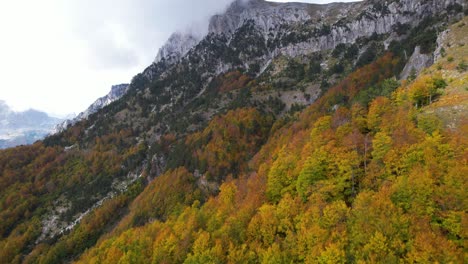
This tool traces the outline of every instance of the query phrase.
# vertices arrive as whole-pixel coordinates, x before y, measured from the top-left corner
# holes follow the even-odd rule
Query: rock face
[[[288,36],[292,28],[296,30],[301,28],[309,30],[315,34],[304,35],[297,41],[288,45],[281,45],[270,50],[273,55],[283,54],[293,57],[312,52],[322,50],[332,49],[341,43],[352,43],[361,37],[368,37],[374,34],[383,34],[390,33],[397,24],[405,24],[416,25],[424,18],[438,13],[445,10],[448,6],[456,4],[467,5],[461,0],[428,1],[418,0],[380,1],[367,1],[352,3],[334,3],[326,5],[315,5],[296,3],[288,3],[282,4],[267,2],[260,0],[245,1],[237,0],[228,8],[225,14],[215,16],[210,20],[209,33],[230,37],[246,23],[252,22],[264,37],[266,42],[270,40]]]
[[[161,47],[156,57],[155,62],[156,63],[163,61],[168,62],[166,63],[172,64],[176,62],[181,58],[186,55],[189,50],[199,43],[200,38],[190,34],[185,34],[177,32],[171,35],[169,39],[163,47]]]
[[[19,145],[31,144],[43,138],[52,131],[55,125],[61,122],[62,120],[57,118],[51,117],[47,114],[43,112],[31,109],[23,112],[15,112],[8,107],[5,102],[0,101],[0,149],[3,148],[13,147]]]
[[[396,25],[406,25],[411,28],[417,25],[427,17],[445,12],[448,7],[455,5],[461,5],[464,9],[467,4],[465,0],[449,0],[437,1],[415,0],[399,0],[395,1],[372,0],[350,3],[334,3],[323,5],[299,3],[277,3],[260,0],[235,0],[224,13],[213,16],[209,22],[208,35],[201,39],[189,34],[175,33],[160,50],[154,64],[144,71],[144,76],[151,81],[158,77],[171,65],[180,59],[192,57],[197,53],[203,52],[200,46],[206,46],[209,41],[212,45],[219,41],[223,42],[215,45],[226,45],[238,53],[243,65],[258,63],[266,68],[268,61],[280,55],[295,57],[314,52],[333,49],[338,45],[353,43],[362,38],[368,38],[374,35],[390,34],[385,42],[387,47],[391,41],[400,38],[395,32]],[[256,45],[245,51],[235,46],[239,42],[235,40],[247,36],[238,36],[245,33],[247,27],[252,41],[251,46]],[[235,66],[225,61],[217,65],[216,73],[222,73]]]
[[[128,86],[128,84],[118,84],[120,85],[115,85],[111,87],[111,90],[107,95],[97,99],[94,103],[89,106],[86,110],[78,115],[75,119],[80,120],[85,119],[90,115],[94,113],[113,102],[119,99],[126,93]]]
[[[253,21],[255,25],[263,31],[267,35],[270,31],[275,29],[279,25],[285,23],[305,22],[311,19],[308,9],[310,6],[306,4],[296,3],[279,4],[260,0],[244,1],[238,0],[231,4],[231,5],[225,13],[221,15],[216,15],[212,17],[209,26],[209,33],[218,34],[223,34],[227,36],[233,35],[238,28],[248,21]]]
[[[155,62],[144,71],[131,85],[131,89],[143,89],[157,80],[167,80],[176,75],[193,76],[183,86],[180,81],[176,84],[169,83],[160,91],[158,96],[165,99],[151,101],[155,104],[153,111],[184,104],[202,94],[207,88],[211,80],[217,76],[237,68],[241,68],[258,76],[266,69],[274,59],[283,56],[295,58],[317,52],[332,50],[340,44],[350,45],[375,36],[380,36],[386,49],[393,40],[400,41],[411,29],[418,25],[426,18],[446,13],[450,6],[459,5],[464,9],[467,4],[464,0],[429,1],[425,0],[370,0],[351,3],[335,3],[322,5],[299,3],[277,3],[260,0],[235,0],[224,13],[213,16],[210,21],[207,35],[200,40],[190,35],[174,34],[160,51]],[[369,47],[360,43],[358,55],[363,54]],[[175,61],[182,72],[174,73]],[[397,27],[405,28],[399,33]],[[182,86],[176,90],[173,85]],[[169,103],[165,98],[171,98]]]
[[[424,68],[428,67],[433,64],[433,59],[432,55],[426,54],[421,54],[419,45],[417,46],[414,51],[408,62],[402,72],[400,76],[401,79],[406,79],[412,74],[418,75]]]
[[[448,29],[439,34],[439,35],[437,39],[437,46],[435,51],[434,52],[434,61],[436,61],[440,59],[444,54],[443,50],[444,50],[443,44],[445,41],[449,33],[449,31]]]
[[[81,120],[88,118],[91,114],[95,113],[106,106],[119,99],[128,91],[129,84],[118,84],[120,85],[115,85],[111,87],[111,91],[105,96],[99,98],[84,111],[82,112],[74,118],[70,120],[66,120],[63,122],[55,126],[52,132],[54,134],[64,131],[67,127],[76,123]]]

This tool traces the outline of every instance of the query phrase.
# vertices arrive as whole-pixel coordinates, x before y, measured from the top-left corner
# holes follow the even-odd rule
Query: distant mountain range
[[[0,148],[4,148],[13,147],[18,145],[31,144],[43,138],[51,132],[55,125],[56,125],[64,120],[50,116],[46,113],[32,109],[22,112],[16,112],[9,108],[7,104],[3,101],[0,101]]]
[[[47,113],[32,109],[22,112],[16,112],[9,108],[5,102],[0,100],[0,149],[8,148],[23,145],[31,144],[38,140],[41,140],[48,135],[60,132],[79,121],[87,118],[92,114],[120,98],[126,93],[129,84],[120,84],[111,86],[111,91],[106,95],[98,99],[85,110],[76,116],[71,116],[62,119],[50,116]]]

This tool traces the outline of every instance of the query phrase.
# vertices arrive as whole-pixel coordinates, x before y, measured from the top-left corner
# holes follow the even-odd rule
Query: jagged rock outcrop
[[[443,44],[445,41],[449,32],[449,30],[448,29],[439,34],[439,35],[437,39],[437,46],[435,51],[434,52],[434,61],[436,61],[440,59],[440,58],[444,56],[444,52],[445,48],[444,48]]]
[[[209,28],[209,33],[221,35],[232,36],[246,21],[253,21],[256,26],[261,29],[266,36],[271,31],[278,27],[280,24],[289,23],[304,22],[310,20],[311,16],[308,11],[310,5],[301,3],[289,3],[281,4],[259,0],[246,1],[238,0],[233,2],[224,14],[213,16],[210,21]]]
[[[94,103],[89,106],[85,111],[79,114],[76,118],[78,120],[84,119],[88,117],[90,115],[94,113],[113,102],[119,99],[126,93],[128,86],[128,84],[121,84],[117,85],[112,85],[111,90],[107,95],[97,99]]]
[[[155,64],[161,61],[167,62],[168,64],[172,64],[176,62],[181,58],[186,55],[189,50],[199,43],[200,38],[188,33],[182,33],[179,32],[172,34],[164,46],[160,48],[155,60]]]
[[[400,25],[406,25],[410,28],[418,24],[427,17],[445,12],[450,6],[459,5],[465,8],[466,2],[462,0],[429,1],[421,0],[404,0],[394,1],[372,0],[349,3],[334,3],[323,5],[299,3],[277,3],[260,0],[235,0],[224,13],[213,16],[209,22],[208,35],[201,40],[189,34],[175,33],[159,52],[154,64],[147,69],[144,74],[150,81],[160,76],[167,67],[184,57],[190,57],[192,53],[204,53],[199,47],[207,42],[213,43],[224,38],[223,43],[238,52],[243,65],[248,65],[254,62],[261,64],[265,68],[268,61],[280,55],[295,57],[319,51],[332,49],[343,43],[355,43],[358,39],[369,37],[375,34],[390,34],[385,42],[387,47],[392,40],[401,38],[395,31],[395,26]],[[253,39],[257,38],[258,44],[263,46],[251,53],[259,56],[254,57],[235,46],[236,36],[248,26],[252,26]],[[222,61],[215,70],[217,74],[227,71],[236,66]],[[161,67],[161,62],[164,62],[165,67]]]
[[[60,124],[56,125],[52,133],[52,135],[63,131],[69,126],[89,117],[91,114],[95,113],[106,106],[119,99],[128,91],[129,84],[121,84],[117,85],[113,85],[110,92],[106,95],[100,98],[99,98],[84,111],[79,114],[74,118],[70,120],[66,120]]]
[[[445,11],[450,6],[455,4],[466,5],[465,1],[459,0],[431,1],[413,0],[389,1],[368,1],[352,3],[334,3],[326,5],[315,5],[296,3],[289,3],[281,4],[255,0],[246,2],[238,0],[231,5],[225,14],[214,16],[210,21],[209,32],[213,34],[231,36],[247,22],[252,22],[263,35],[266,41],[277,38],[286,38],[293,27],[296,30],[302,28],[314,34],[304,35],[300,40],[273,48],[269,50],[274,56],[282,54],[294,57],[315,51],[332,49],[341,43],[352,43],[361,37],[368,37],[374,34],[382,34],[391,33],[396,24],[405,24],[416,25],[426,17]]]
[[[417,46],[414,51],[412,55],[409,59],[405,67],[400,75],[401,80],[402,79],[407,79],[413,73],[416,77],[423,69],[432,65],[434,60],[431,54],[421,54],[420,47],[421,46]]]

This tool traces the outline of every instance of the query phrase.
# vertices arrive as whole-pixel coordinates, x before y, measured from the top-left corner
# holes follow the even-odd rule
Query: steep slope
[[[76,260],[88,248],[98,245],[83,257],[83,262],[150,262],[207,262],[215,259],[222,262],[253,262],[292,259],[302,262],[340,262],[329,258],[346,256],[348,262],[411,259],[424,262],[431,253],[424,241],[440,241],[434,249],[440,262],[460,260],[461,219],[465,216],[455,204],[463,200],[456,182],[460,182],[464,153],[463,121],[455,123],[453,135],[438,126],[436,121],[416,115],[422,109],[428,109],[445,86],[453,83],[445,76],[426,76],[408,85],[397,80],[409,57],[416,49],[430,57],[442,53],[442,40],[436,45],[438,36],[453,22],[463,17],[464,1],[369,1],[347,4],[317,5],[235,1],[223,15],[213,17],[209,34],[193,46],[183,41],[180,48],[174,46],[175,56],[157,61],[135,77],[122,97],[62,132],[32,146],[0,152],[0,211],[1,259],[7,262],[48,263]],[[442,186],[422,194],[398,190],[407,178],[413,184]],[[390,208],[389,215],[366,215],[367,203],[376,200],[375,211]],[[427,171],[430,179],[413,179],[418,170]],[[376,220],[377,226],[365,227],[366,216]],[[378,229],[386,224],[390,220],[395,229]],[[425,227],[420,230],[408,229],[409,224]],[[423,196],[421,204],[411,204],[418,196]],[[418,214],[425,205],[431,214]],[[436,181],[440,175],[450,175],[442,182]],[[443,161],[439,171],[433,160]],[[390,247],[380,253],[382,243]],[[431,135],[436,130],[445,137]],[[358,236],[362,232],[376,237]],[[435,152],[443,156],[430,156]]]

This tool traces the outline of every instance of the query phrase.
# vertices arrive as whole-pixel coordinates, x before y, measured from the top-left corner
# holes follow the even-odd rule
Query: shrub
[[[468,65],[464,60],[462,61],[458,64],[457,69],[460,72],[464,72],[468,69]]]

